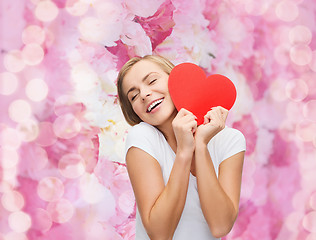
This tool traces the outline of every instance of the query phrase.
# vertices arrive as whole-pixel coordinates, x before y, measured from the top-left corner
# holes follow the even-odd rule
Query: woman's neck
[[[175,135],[173,130],[172,123],[173,117],[171,120],[164,123],[164,125],[158,126],[156,126],[163,134],[166,139],[168,143],[175,153],[176,153],[177,145],[177,143]]]

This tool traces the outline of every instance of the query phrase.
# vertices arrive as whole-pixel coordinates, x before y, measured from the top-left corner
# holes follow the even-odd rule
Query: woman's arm
[[[198,190],[200,199],[201,207],[206,220],[214,237],[222,237],[228,234],[233,226],[238,213],[240,193],[243,162],[244,156],[244,152],[240,152],[223,161],[220,165],[219,170],[219,177],[217,178],[211,157],[206,146],[201,143],[197,143],[195,154],[196,173]]]
[[[179,221],[185,204],[190,172],[190,168],[194,150],[194,144],[193,131],[195,131],[196,123],[194,116],[185,110],[180,110],[177,116],[173,122],[173,127],[177,140],[177,150],[175,160],[167,183],[165,187],[160,166],[158,162],[150,155],[141,149],[134,147],[130,148],[127,154],[126,159],[127,167],[129,175],[133,188],[136,200],[143,224],[148,234],[151,239],[172,239],[174,233]]]
[[[148,235],[152,239],[171,239],[180,219],[184,206],[186,198],[191,163],[188,154],[187,156],[179,154],[176,157],[168,182],[165,187],[160,166],[159,164],[152,156],[141,150],[133,147],[128,151],[126,160],[129,176],[132,184],[141,218]]]
[[[205,118],[204,124],[198,127],[196,134],[195,164],[196,170],[197,183],[201,206],[203,213],[211,231],[215,237],[222,237],[229,233],[236,219],[238,213],[240,194],[242,172],[244,156],[244,152],[240,152],[230,157],[222,162],[219,167],[219,176],[217,178],[211,157],[207,148],[207,144],[210,140],[214,136],[225,127],[225,122],[227,117],[228,111],[220,107],[217,107],[208,112]]]

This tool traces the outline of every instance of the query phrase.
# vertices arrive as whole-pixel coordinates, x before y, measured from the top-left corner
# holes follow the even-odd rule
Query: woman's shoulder
[[[160,142],[159,130],[157,129],[153,126],[144,122],[142,122],[130,128],[128,132],[125,144],[125,156],[127,153],[130,147],[136,147],[148,153],[156,159],[158,159],[159,153],[158,149],[157,148],[160,144],[159,140]]]
[[[220,136],[224,138],[231,137],[244,137],[244,136],[241,131],[240,131],[237,129],[231,127],[225,126],[225,128],[219,133],[219,137]]]
[[[212,138],[209,144],[214,145],[218,146],[216,147],[221,147],[238,144],[244,146],[246,141],[244,136],[240,130],[230,127],[226,126],[226,127]]]
[[[153,126],[149,124],[144,122],[140,122],[139,124],[135,125],[128,130],[128,137],[131,136],[150,136],[157,135],[158,133],[158,129],[157,129]]]
[[[217,166],[219,166],[221,162],[239,152],[247,150],[246,149],[246,143],[245,138],[241,131],[238,130],[230,127],[226,127],[212,138],[208,145],[208,148],[212,156],[216,156],[214,160],[217,164]]]
[[[158,142],[160,138],[160,134],[159,130],[155,127],[147,123],[143,122],[139,123],[140,124],[135,125],[129,129],[127,135],[126,140],[127,144],[132,144],[135,142],[141,142],[146,143],[152,145],[157,145]]]

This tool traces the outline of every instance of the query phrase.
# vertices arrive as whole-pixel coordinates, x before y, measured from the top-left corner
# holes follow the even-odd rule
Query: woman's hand
[[[209,111],[207,113],[204,117],[204,123],[201,125],[197,127],[197,130],[195,136],[195,140],[204,144],[206,144],[219,132],[225,128],[225,124],[228,114],[228,110],[220,106],[216,107],[214,107]]]
[[[177,152],[183,152],[187,154],[193,154],[195,147],[194,133],[196,132],[197,126],[196,116],[194,115],[186,109],[182,108],[177,114],[172,123],[172,125],[175,135],[177,143]]]

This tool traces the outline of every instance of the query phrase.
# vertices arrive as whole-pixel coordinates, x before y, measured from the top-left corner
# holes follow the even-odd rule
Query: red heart
[[[235,87],[231,80],[224,76],[219,74],[211,75],[207,77],[202,69],[197,65],[190,63],[183,63],[174,67],[170,73],[168,82],[170,95],[177,109],[185,108],[194,114],[197,118],[198,126],[204,122],[204,116],[212,107],[221,106],[228,110],[230,110],[234,104],[237,92]]]

